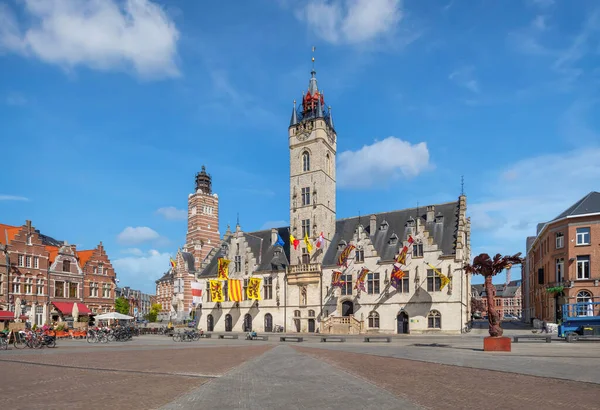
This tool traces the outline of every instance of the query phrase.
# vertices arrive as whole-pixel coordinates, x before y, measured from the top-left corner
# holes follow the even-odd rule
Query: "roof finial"
[[[237,216],[236,226],[239,226],[239,213],[238,211]]]
[[[314,54],[316,50],[316,48],[314,45],[312,48],[313,57],[312,55],[312,68],[314,72],[315,66],[315,59]]]
[[[464,175],[462,175],[461,178],[461,196],[464,196]]]

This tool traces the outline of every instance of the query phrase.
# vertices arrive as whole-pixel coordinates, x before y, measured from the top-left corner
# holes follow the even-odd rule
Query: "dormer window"
[[[394,232],[389,239],[388,242],[391,245],[396,245],[398,242],[398,237]]]
[[[380,225],[379,229],[382,231],[387,230],[389,226],[388,222],[384,220]]]
[[[281,254],[281,248],[276,248],[274,251],[274,255],[275,257],[279,257]]]
[[[443,223],[444,217],[441,213],[438,213],[435,217],[435,223]]]
[[[415,225],[415,221],[411,216],[407,222],[406,222],[405,226],[408,227],[414,227]]]
[[[347,245],[346,241],[342,240],[338,245],[338,250],[343,250],[345,249]]]
[[[224,242],[221,246],[221,250],[224,254],[228,254],[228,245],[225,243]]]

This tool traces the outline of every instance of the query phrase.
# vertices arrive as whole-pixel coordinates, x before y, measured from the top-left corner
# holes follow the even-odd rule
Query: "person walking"
[[[540,334],[541,333],[549,333],[548,329],[548,325],[546,320],[543,320],[542,322],[542,326]]]

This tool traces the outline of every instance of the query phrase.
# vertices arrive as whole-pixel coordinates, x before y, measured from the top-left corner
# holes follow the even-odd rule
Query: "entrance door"
[[[315,331],[315,319],[308,319],[308,332],[310,333],[314,333]]]
[[[397,315],[397,333],[400,334],[408,334],[409,332],[409,320],[408,316],[406,312],[402,312]]]
[[[349,316],[354,314],[353,307],[353,302],[349,301],[344,301],[342,304],[342,316]]]
[[[251,332],[252,330],[252,317],[250,314],[246,314],[244,317],[244,327],[243,331],[246,332]]]
[[[212,314],[209,314],[207,317],[207,330],[208,332],[212,332],[214,329],[214,320]]]
[[[231,332],[232,330],[232,316],[229,314],[227,314],[225,318],[225,331],[227,332]]]
[[[267,313],[264,318],[264,331],[267,332],[272,332],[273,330],[273,322],[272,315],[269,313]]]

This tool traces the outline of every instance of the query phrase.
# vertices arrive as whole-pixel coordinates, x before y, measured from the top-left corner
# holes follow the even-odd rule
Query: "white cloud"
[[[129,254],[137,256],[140,256],[144,254],[144,253],[141,249],[137,248],[129,248],[127,249],[121,250],[121,253],[125,254]]]
[[[468,213],[471,217],[474,240],[480,236],[486,243],[495,244],[500,248],[524,251],[526,236],[535,236],[537,224],[551,220],[591,191],[598,190],[600,177],[600,148],[591,147],[583,150],[543,155],[522,160],[498,173],[493,179],[485,184],[494,187],[497,191],[481,201],[468,206]],[[493,248],[488,253],[496,252]]]
[[[159,208],[156,212],[157,214],[162,215],[165,219],[172,220],[183,220],[187,219],[187,211],[178,209],[172,206],[168,206],[170,207],[165,207]]]
[[[161,253],[155,249],[148,252],[139,256],[129,256],[113,260],[112,262],[120,282],[120,286],[129,286],[135,289],[139,289],[145,292],[155,294],[155,281],[159,279],[169,268],[169,259],[171,255],[168,253]]]
[[[296,16],[303,21],[320,37],[326,41],[336,44],[341,43],[356,44],[371,40],[393,31],[402,18],[401,4],[400,0],[312,0],[296,11]]]
[[[370,145],[366,145],[356,151],[344,151],[338,155],[337,164],[337,178],[338,186],[344,188],[367,188],[373,186],[378,186],[398,179],[402,177],[409,178],[414,177],[426,170],[431,168],[427,144],[423,142],[415,144],[393,137],[389,137],[381,141],[377,141]]]
[[[159,239],[160,235],[155,231],[148,227],[126,227],[117,237],[119,243],[132,245],[152,240]]]
[[[0,195],[0,201],[29,201],[29,199],[25,197],[21,196],[9,195]]]
[[[15,52],[66,68],[82,65],[101,70],[133,69],[140,77],[170,77],[180,75],[176,63],[179,33],[174,23],[161,7],[149,0],[128,0],[122,1],[108,0],[23,0],[27,24],[27,27],[19,27],[13,13],[5,6],[0,5],[0,48]]]
[[[477,80],[474,74],[475,69],[471,66],[467,66],[453,71],[448,78],[455,83],[460,86],[465,88],[474,93],[479,93],[480,91],[479,85]]]
[[[276,220],[272,221],[266,221],[260,228],[260,230],[268,230],[266,229],[285,227],[289,226],[289,222],[285,220]]]

